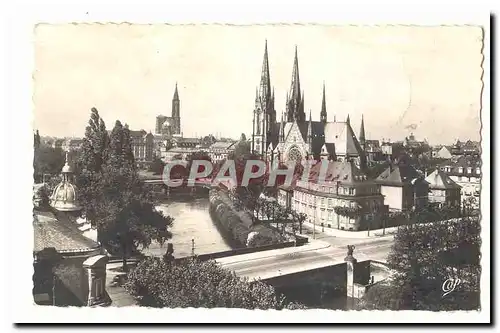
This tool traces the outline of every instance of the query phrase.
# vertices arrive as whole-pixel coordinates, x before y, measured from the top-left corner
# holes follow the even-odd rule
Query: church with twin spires
[[[352,160],[360,167],[366,166],[364,121],[362,118],[359,141],[351,127],[349,115],[345,121],[337,121],[335,115],[332,121],[328,121],[325,93],[325,85],[323,84],[322,104],[319,121],[313,121],[311,111],[307,118],[304,109],[304,92],[301,88],[300,82],[297,47],[295,49],[291,85],[286,97],[286,109],[278,120],[274,106],[275,98],[274,90],[271,86],[267,42],[266,40],[260,84],[256,91],[255,104],[253,115],[253,126],[251,144],[253,152],[262,155],[267,161],[278,161],[286,163],[290,161],[300,161],[312,159],[324,159],[336,161]]]

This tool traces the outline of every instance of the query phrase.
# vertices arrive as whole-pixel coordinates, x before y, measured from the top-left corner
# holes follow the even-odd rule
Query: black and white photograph
[[[92,312],[112,308],[280,310],[284,313],[326,309],[336,314],[353,311],[396,311],[481,312],[484,226],[483,175],[490,172],[484,161],[484,138],[481,134],[484,92],[484,27],[471,25],[373,25],[271,24],[249,25],[200,24],[161,24],[39,23],[33,29],[32,157],[33,250],[32,303],[41,308],[92,308]]]

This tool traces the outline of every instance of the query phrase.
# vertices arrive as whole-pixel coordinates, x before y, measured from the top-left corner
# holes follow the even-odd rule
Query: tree
[[[251,153],[251,148],[250,144],[246,139],[246,137],[244,133],[242,133],[239,141],[235,144],[235,148],[234,151],[230,153],[228,159],[236,159],[240,158],[240,157]]]
[[[86,218],[97,228],[99,241],[111,251],[118,251],[122,256],[124,269],[127,270],[127,258],[140,248],[147,248],[153,240],[162,244],[172,236],[168,229],[172,225],[173,219],[157,211],[154,207],[151,194],[140,180],[138,175],[134,158],[131,147],[130,131],[117,120],[112,132],[108,135],[104,121],[100,118],[97,110],[93,108],[78,160],[78,168],[80,172],[77,179]]]
[[[134,270],[129,273],[125,287],[127,291],[138,299],[140,305],[151,307],[194,307],[213,308],[217,307],[253,309],[296,309],[305,308],[302,304],[288,302],[283,295],[277,295],[273,287],[259,281],[253,282],[239,278],[233,273],[221,267],[214,261],[201,261],[196,258],[190,258],[173,263],[164,261],[159,258],[150,257],[141,261]]]
[[[41,138],[40,137],[39,132],[37,129],[36,132],[34,134],[34,149],[36,149],[40,146],[41,142]]]
[[[98,213],[96,210],[100,205],[100,200],[102,196],[100,183],[103,165],[106,161],[108,156],[109,138],[104,121],[100,117],[97,109],[92,107],[89,123],[86,129],[82,144],[76,163],[76,168],[78,171],[76,178],[76,182],[85,214],[88,221],[94,226],[96,226]]]
[[[461,218],[432,223],[422,224],[415,223],[401,227],[395,235],[395,241],[388,259],[388,264],[398,272],[395,277],[391,286],[398,289],[399,296],[398,305],[399,309],[427,310],[470,310],[479,308],[479,282],[481,270],[480,263],[480,222],[478,216],[466,216]],[[442,285],[449,279],[460,279],[461,283],[455,291],[443,298]],[[418,223],[421,219],[417,214],[412,217]]]
[[[165,164],[162,160],[158,158],[154,158],[151,164],[150,163],[149,171],[153,172],[153,174],[157,175],[162,174],[165,166]]]
[[[186,159],[188,163],[186,167],[187,172],[189,173],[191,169],[193,161],[198,161],[202,160],[207,161],[211,163],[211,159],[209,155],[206,151],[198,151],[188,155]],[[198,168],[197,173],[201,173],[205,171],[205,167],[203,165],[199,165]],[[208,175],[207,177],[211,176],[212,175]]]
[[[47,145],[41,144],[34,149],[34,161],[33,159],[34,175],[35,181],[43,181],[43,176],[47,174],[50,175],[55,175],[60,173],[62,168],[64,164],[65,158],[64,152],[59,148],[54,148]]]
[[[172,236],[168,229],[172,225],[173,219],[165,216],[154,208],[151,195],[146,189],[138,176],[133,156],[130,152],[130,132],[117,121],[110,136],[108,159],[103,166],[97,185],[100,194],[97,198],[98,205],[95,209],[98,229],[101,241],[111,247],[119,250],[123,260],[123,269],[127,270],[127,258],[140,248],[147,248],[153,240],[161,244]]]

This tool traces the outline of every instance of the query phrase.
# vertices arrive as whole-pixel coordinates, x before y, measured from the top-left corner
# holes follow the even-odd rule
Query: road
[[[385,262],[390,251],[393,241],[393,236],[375,238],[348,240],[342,239],[338,239],[336,244],[334,237],[320,240],[310,240],[309,244],[303,246],[283,249],[266,251],[223,258],[217,260],[223,267],[231,270],[241,277],[246,277],[250,279],[265,279],[329,266],[343,263],[347,252],[346,244],[355,244],[354,256],[358,261],[371,260],[375,260]]]

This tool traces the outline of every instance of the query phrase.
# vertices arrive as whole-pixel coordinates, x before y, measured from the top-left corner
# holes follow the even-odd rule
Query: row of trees
[[[127,270],[127,259],[140,248],[148,247],[153,240],[161,244],[172,236],[169,230],[174,220],[170,217],[165,216],[154,208],[151,195],[139,179],[131,146],[130,130],[117,121],[109,136],[104,121],[100,117],[97,109],[93,108],[79,155],[76,162],[78,173],[76,178],[81,200],[86,218],[93,226],[97,228],[99,241],[111,251],[120,254],[123,259],[124,270]]]
[[[429,310],[433,311],[444,310],[477,310],[480,306],[480,297],[481,253],[480,220],[478,216],[466,216],[433,224],[418,224],[425,221],[426,215],[416,214],[413,218],[415,223],[403,226],[398,231],[395,236],[395,242],[388,258],[388,264],[398,272],[390,284],[380,284],[373,287],[368,291],[365,297],[365,307],[369,309],[389,310]],[[443,284],[450,279],[461,279],[455,291],[443,296]]]
[[[233,273],[221,267],[214,261],[201,261],[196,258],[191,258],[176,262],[172,260],[166,261],[159,258],[147,258],[139,263],[135,269],[129,273],[125,287],[127,291],[138,299],[140,305],[151,307],[192,307],[215,308],[219,307],[230,308],[259,309],[305,309],[302,304],[287,301],[285,297],[276,293],[273,287],[258,281],[252,282],[238,277]]]

